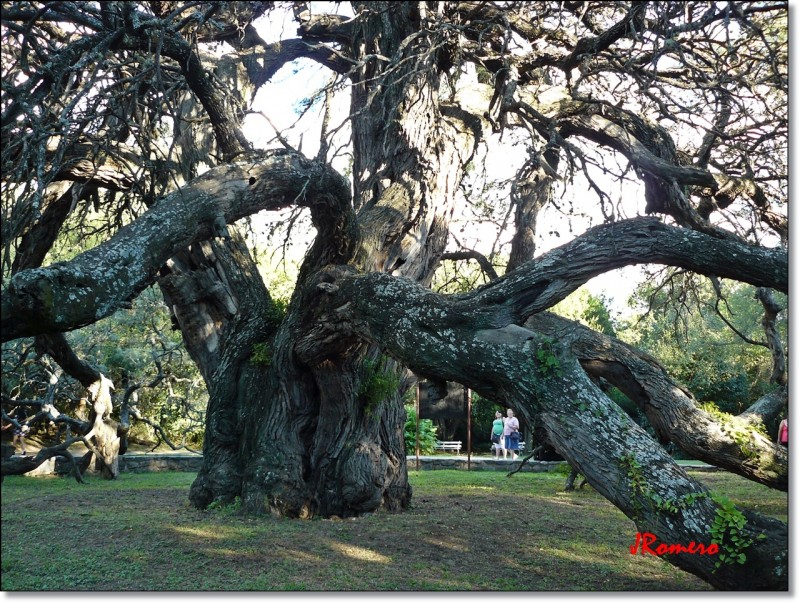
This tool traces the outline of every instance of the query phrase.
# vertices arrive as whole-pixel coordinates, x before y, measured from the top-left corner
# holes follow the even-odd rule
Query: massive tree
[[[196,507],[240,497],[246,511],[298,517],[356,516],[379,509],[402,510],[410,501],[403,438],[402,386],[406,370],[428,379],[456,381],[542,424],[556,449],[637,526],[665,543],[719,542],[720,556],[670,553],[664,559],[724,589],[787,589],[788,531],[782,522],[735,508],[686,474],[661,447],[667,440],[704,460],[780,490],[788,490],[788,454],[753,426],[786,406],[785,381],[776,380],[776,392],[741,418],[710,415],[649,356],[611,338],[549,314],[547,310],[596,275],[634,264],[656,264],[787,292],[787,7],[785,2],[675,3],[621,2],[358,2],[344,15],[320,13],[308,3],[236,2],[3,2],[3,246],[2,339],[36,338],[37,345],[95,393],[95,438],[112,464],[115,433],[108,433],[108,383],[97,370],[71,358],[64,334],[107,317],[156,283],[209,390],[203,467],[189,493]],[[505,199],[515,221],[504,274],[467,293],[443,296],[429,289],[434,273],[455,240],[450,226],[467,205],[478,202],[475,165],[489,170],[517,165]],[[288,63],[303,57],[330,71],[317,154],[307,157],[281,132],[267,148],[254,145],[241,124],[249,111],[270,118],[270,101],[254,108],[254,95]],[[237,224],[244,216],[290,208],[308,212],[315,230],[287,309],[272,299]],[[543,212],[565,194],[577,205],[599,207],[606,220],[559,247],[535,255]],[[67,262],[48,263],[48,253],[61,232],[89,227],[99,244]],[[654,440],[603,393],[610,383],[641,408],[661,442]],[[295,17],[297,34],[269,44],[258,31],[287,10]],[[349,93],[348,117],[334,125],[333,99]],[[475,249],[461,249],[450,258],[477,259],[494,272]],[[344,134],[347,177],[340,170]]]

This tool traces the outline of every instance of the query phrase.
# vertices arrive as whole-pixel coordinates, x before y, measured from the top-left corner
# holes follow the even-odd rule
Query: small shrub
[[[436,433],[437,429],[433,424],[432,420],[428,419],[423,419],[419,421],[419,432],[420,454],[433,454],[434,448],[437,437]],[[407,454],[416,454],[416,449],[417,417],[414,405],[406,405],[407,420],[405,426],[405,446]]]

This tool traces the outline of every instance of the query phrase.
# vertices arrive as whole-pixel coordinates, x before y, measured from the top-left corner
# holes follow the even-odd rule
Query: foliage
[[[711,527],[711,542],[720,546],[720,552],[715,564],[715,570],[725,564],[745,564],[747,557],[745,550],[753,544],[753,540],[746,532],[746,516],[732,501],[723,495],[716,493],[697,492],[684,495],[679,500],[665,499],[652,490],[644,479],[641,465],[632,452],[619,459],[620,466],[626,471],[634,498],[634,512],[638,514],[642,511],[641,497],[657,510],[675,515],[701,498],[710,497],[717,506],[713,523]],[[759,538],[766,538],[762,533]]]
[[[270,366],[272,362],[272,347],[269,343],[263,342],[259,342],[253,345],[253,349],[249,360],[254,364],[266,367]]]
[[[712,500],[718,505],[715,514],[715,518],[711,528],[712,542],[720,545],[720,553],[715,565],[716,569],[725,564],[745,564],[747,557],[744,551],[752,545],[753,541],[746,533],[745,528],[747,521],[745,516],[730,499],[722,495],[712,494]],[[766,538],[762,533],[759,538]]]
[[[545,340],[537,348],[535,354],[535,364],[537,372],[546,377],[547,376],[553,374],[561,377],[562,373],[560,361],[554,352],[555,340]]]
[[[407,417],[404,430],[404,437],[406,453],[410,455],[416,453],[417,431],[417,416],[415,406],[408,403],[405,407]],[[437,429],[433,424],[432,419],[421,419],[419,422],[419,448],[421,454],[432,454],[436,448],[434,448],[437,438]]]
[[[256,342],[253,346],[250,358],[251,363],[265,367],[271,366],[272,362],[273,347],[271,342]],[[289,303],[288,299],[284,298],[276,298],[271,299],[267,310],[268,318],[277,327],[287,314]]]
[[[270,312],[275,319],[282,319],[285,315],[294,290],[299,269],[298,262],[286,259],[281,260],[269,254],[269,238],[266,242],[255,238],[251,243],[260,274],[270,294],[272,301]]]
[[[609,300],[602,294],[598,296],[592,293],[586,286],[582,286],[563,300],[552,307],[551,311],[561,316],[578,322],[592,329],[610,336],[616,336],[616,330],[608,308]]]
[[[772,358],[768,349],[746,343],[727,326],[714,310],[716,297],[710,283],[697,277],[678,274],[660,287],[650,281],[641,286],[630,300],[630,304],[639,311],[617,330],[620,338],[653,355],[674,378],[686,386],[701,401],[713,400],[724,413],[739,414],[773,387],[769,382]],[[764,339],[761,324],[763,308],[754,298],[753,286],[723,282],[722,290],[727,303],[719,306],[740,333],[753,340]],[[786,317],[784,312],[779,318],[778,326],[786,342]],[[775,294],[782,301],[784,296]]]
[[[356,395],[363,399],[366,412],[370,413],[375,406],[398,392],[400,381],[398,374],[387,365],[387,359],[384,355],[376,358],[366,358],[362,361],[360,380]]]
[[[642,505],[640,499],[641,496],[647,496],[649,488],[642,472],[642,467],[634,453],[629,453],[620,457],[619,462],[620,467],[624,470],[628,478],[629,483],[629,487],[633,495],[633,507],[636,514],[640,513],[642,509]]]
[[[185,350],[179,332],[172,329],[168,312],[158,291],[152,287],[136,299],[131,310],[120,311],[101,323],[73,332],[68,339],[75,350],[82,358],[94,364],[116,384],[119,399],[128,385],[135,383],[147,384],[158,372],[157,359],[164,377],[155,388],[142,387],[137,392],[137,407],[143,415],[157,423],[173,442],[189,442],[195,445],[201,444],[205,426],[205,411],[208,394],[198,369]],[[140,425],[131,433],[147,440],[154,438],[152,432]]]
[[[131,309],[119,311],[104,321],[67,334],[68,342],[79,357],[96,367],[115,384],[115,404],[119,406],[126,388],[134,384],[146,385],[161,373],[162,378],[155,387],[140,387],[134,394],[133,402],[144,417],[159,425],[172,441],[199,446],[203,440],[207,391],[196,367],[184,349],[179,333],[172,330],[167,309],[156,290],[149,288],[133,301]],[[79,412],[80,401],[85,395],[85,389],[73,379],[64,375],[58,366],[45,357],[37,358],[32,355],[31,340],[20,340],[2,344],[3,393],[22,399],[43,399],[48,391],[51,375],[57,377],[53,402],[60,412],[70,414]],[[154,441],[155,435],[149,426],[134,421],[130,435],[135,440]],[[46,439],[57,436],[54,429],[39,434]]]
[[[783,3],[585,3],[444,3],[431,20],[424,3],[354,4],[356,19],[316,21],[313,9],[296,10],[298,39],[274,46],[259,38],[256,21],[267,11],[292,10],[282,3],[191,3],[181,7],[159,3],[9,2],[3,14],[3,151],[3,278],[12,270],[10,252],[44,232],[44,218],[57,200],[44,198],[52,181],[68,178],[81,184],[60,202],[72,223],[91,225],[90,211],[103,212],[102,241],[132,219],[145,226],[159,198],[216,164],[251,162],[247,152],[257,148],[242,125],[243,116],[271,118],[251,102],[275,73],[243,62],[253,48],[269,48],[271,67],[303,55],[331,69],[330,98],[353,82],[361,86],[340,126],[322,125],[315,169],[350,155],[353,198],[322,200],[305,177],[302,191],[270,181],[268,188],[296,205],[310,205],[319,234],[300,273],[304,288],[325,264],[406,274],[427,286],[445,241],[455,239],[451,221],[463,197],[499,230],[488,259],[494,263],[508,242],[510,219],[532,245],[548,228],[523,200],[571,215],[598,214],[610,223],[634,214],[655,214],[686,229],[719,235],[708,247],[716,251],[737,236],[754,245],[786,231],[788,51],[787,12]],[[554,302],[564,289],[616,264],[650,259],[626,254],[628,241],[605,241],[587,267],[560,261],[547,280],[496,303],[486,324],[510,324],[532,300]],[[751,374],[734,363],[697,375],[711,363],[706,351],[675,345],[675,364],[690,387],[708,385],[699,396],[730,412],[753,398]],[[485,198],[475,199],[460,167],[468,147],[477,154],[520,160],[503,167],[506,188],[517,198],[501,211]],[[162,253],[129,253],[141,239],[121,237],[97,249],[118,267],[150,258],[143,274],[150,283],[177,247],[190,244],[189,235],[171,241],[172,229],[142,228],[162,235]],[[110,337],[100,360],[120,381],[137,380],[153,356],[122,335]],[[385,369],[365,363],[342,377],[358,384],[359,401],[369,412],[396,387]],[[302,423],[289,411],[277,426],[260,410],[261,399],[241,402],[239,418],[259,432],[259,420],[281,433],[314,423],[315,400],[301,400]],[[457,98],[457,87],[481,86],[493,95],[475,111]],[[84,323],[140,293],[142,282],[132,285],[119,281],[122,294],[80,320]],[[561,364],[553,349],[542,346],[535,357],[540,374],[559,374]],[[266,180],[238,177],[226,199],[244,200]],[[611,326],[601,301],[580,316],[603,330]],[[21,286],[11,305],[23,313],[55,304],[53,296],[28,306]],[[221,282],[190,293],[191,303],[228,284],[235,300],[242,280]],[[234,320],[217,320],[220,348],[228,351]],[[276,137],[265,144],[292,148],[302,129],[284,135],[274,126]],[[58,287],[61,303],[98,272]],[[223,482],[221,488],[256,490],[265,484],[247,479]],[[333,469],[309,487],[337,493]],[[357,37],[380,29],[378,54]],[[248,463],[254,438],[243,437],[237,452]],[[503,154],[490,138],[504,138],[519,149]],[[219,441],[235,450],[231,429],[222,428]],[[256,347],[256,362],[271,363],[267,349]],[[455,150],[452,161],[438,163],[440,149]],[[575,239],[591,255],[595,237]],[[715,258],[702,254],[708,271],[721,266]],[[95,168],[76,177],[70,170],[78,164]],[[555,408],[570,396],[537,401]],[[359,412],[347,412],[345,418],[356,431]],[[308,376],[308,363],[298,363],[297,380]],[[666,344],[659,333],[648,334],[654,346]],[[409,358],[417,348],[412,344],[397,354]],[[162,344],[165,359],[180,349]],[[298,318],[320,298],[311,303],[290,314]],[[576,442],[584,453],[592,448],[586,440]],[[478,280],[454,285],[473,290]],[[466,359],[453,341],[457,361]],[[234,315],[248,317],[245,304]],[[627,194],[632,184],[644,194]],[[338,228],[352,219],[358,227]],[[334,40],[336,52],[323,51]],[[579,192],[587,184],[589,201]]]
[[[724,431],[730,435],[739,448],[742,454],[748,458],[753,458],[758,455],[754,445],[753,439],[756,433],[768,439],[770,439],[762,422],[754,424],[736,421],[734,416],[719,410],[716,404],[712,402],[708,402],[700,405],[702,409],[713,417],[721,426]]]
[[[226,515],[236,515],[241,509],[241,497],[237,496],[233,501],[219,500],[212,501],[206,508],[207,511],[216,512]]]
[[[708,496],[703,492],[694,492],[683,495],[678,499],[664,498],[652,489],[648,484],[644,476],[641,465],[633,453],[628,453],[619,459],[620,466],[624,469],[629,480],[629,486],[633,495],[633,505],[635,513],[640,513],[643,509],[640,498],[644,498],[651,507],[661,512],[675,515],[692,505],[697,500]]]

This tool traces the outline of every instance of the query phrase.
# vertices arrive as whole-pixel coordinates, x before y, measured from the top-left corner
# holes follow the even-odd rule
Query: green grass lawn
[[[517,474],[509,479],[503,472],[412,471],[413,505],[406,513],[378,513],[359,519],[306,521],[238,516],[232,508],[199,511],[188,506],[187,495],[194,473],[124,474],[114,483],[92,478],[83,486],[70,479],[9,477],[2,484],[2,590],[201,591],[295,590],[318,591],[362,590],[375,591],[441,590],[530,591],[711,590],[707,584],[657,558],[629,555],[636,529],[632,522],[589,487],[572,493],[563,492],[564,475],[540,473]],[[738,504],[787,520],[787,496],[724,472],[693,474]]]

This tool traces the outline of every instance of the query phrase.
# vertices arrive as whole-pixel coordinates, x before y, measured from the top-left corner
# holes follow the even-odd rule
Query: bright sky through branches
[[[245,131],[257,148],[278,148],[283,146],[276,135],[276,128],[284,140],[311,158],[318,152],[324,98],[318,94],[331,80],[330,72],[311,60],[301,59],[285,65],[257,94],[252,112],[245,120]],[[591,227],[603,223],[604,217],[596,194],[582,174],[575,174],[574,180],[557,186],[553,203],[542,211],[537,232],[537,255],[567,242]],[[489,136],[477,169],[473,171],[473,180],[465,184],[467,189],[484,188],[484,205],[507,208],[511,179],[525,159],[524,146],[514,144],[513,132],[505,132],[503,140],[496,134]],[[504,210],[492,214],[483,224],[473,220],[466,210],[454,218],[450,248],[455,248],[455,241],[486,254],[496,248],[496,240],[508,242],[514,225],[513,215]],[[618,218],[629,218],[640,214],[645,206],[643,186],[629,179],[613,179],[602,171],[607,168],[616,173],[623,173],[627,166],[610,153],[603,166],[596,167],[590,175],[610,198],[606,211]],[[644,277],[641,268],[634,266],[600,275],[586,284],[593,294],[602,294],[611,301],[612,314],[628,314],[627,300]],[[294,36],[297,26],[290,11],[273,10],[256,23],[260,34],[268,43]],[[347,147],[349,132],[346,122],[349,105],[349,93],[343,85],[334,97],[334,107],[330,123],[332,129],[345,124],[332,141],[331,148]],[[350,5],[327,2],[312,3],[312,11],[335,12]],[[338,171],[349,173],[350,157],[340,153],[332,162]],[[288,251],[292,259],[300,259],[309,241],[307,236]],[[286,214],[257,217],[255,223],[275,223],[286,219]],[[296,227],[311,229],[310,224],[306,221]],[[485,173],[485,182],[476,176]],[[472,191],[472,199],[481,198]]]

